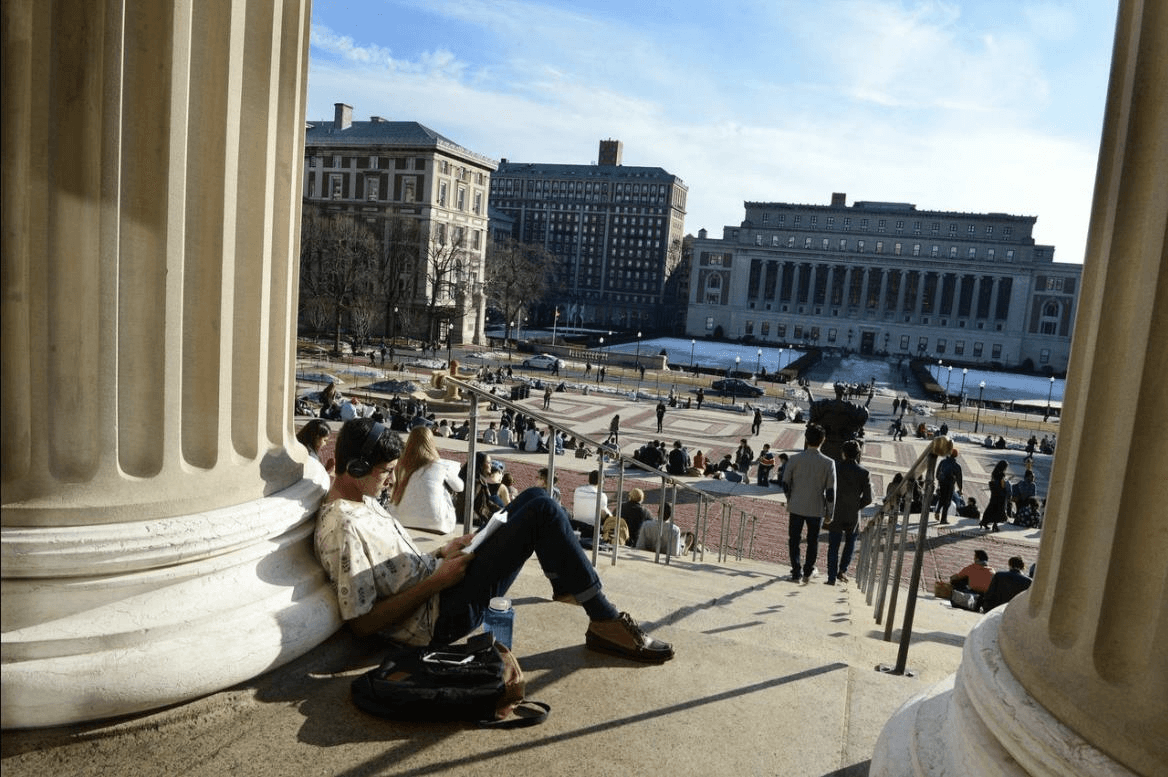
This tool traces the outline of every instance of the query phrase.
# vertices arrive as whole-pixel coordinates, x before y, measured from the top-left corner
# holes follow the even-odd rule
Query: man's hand
[[[429,579],[441,590],[454,585],[465,577],[468,565],[474,557],[474,553],[458,552],[451,557],[445,558]]]
[[[467,534],[456,538],[442,547],[435,557],[442,559],[451,559],[458,555],[473,539],[474,534]]]

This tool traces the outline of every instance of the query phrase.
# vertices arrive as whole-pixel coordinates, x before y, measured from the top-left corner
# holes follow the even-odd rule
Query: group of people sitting
[[[1029,576],[1024,572],[1025,562],[1019,555],[1009,558],[1007,570],[997,571],[989,565],[989,557],[985,550],[979,549],[974,551],[974,561],[950,577],[949,583],[951,587],[950,600],[954,607],[980,612],[988,612],[1011,601],[1015,596],[1028,589],[1032,583],[1033,566]]]

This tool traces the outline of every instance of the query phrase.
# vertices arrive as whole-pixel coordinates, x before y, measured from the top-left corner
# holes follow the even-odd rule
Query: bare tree
[[[315,305],[322,305],[331,309],[335,352],[340,350],[340,331],[345,314],[350,313],[359,294],[368,292],[373,278],[373,270],[378,251],[376,239],[368,226],[351,216],[322,214],[319,210],[306,208],[302,222],[301,255],[301,296]]]
[[[477,270],[474,253],[467,251],[465,231],[460,228],[449,229],[446,224],[438,223],[427,246],[425,274],[425,307],[429,339],[436,342],[441,340],[441,322],[450,322],[457,317],[469,299],[470,292],[477,279]]]
[[[384,307],[384,336],[393,338],[400,334],[397,327],[403,326],[408,316],[407,309],[418,294],[418,271],[422,254],[420,225],[416,219],[406,216],[392,216],[385,224],[382,251],[378,259],[376,270],[381,303]]]
[[[485,272],[485,293],[490,304],[504,314],[507,339],[511,337],[511,323],[517,319],[520,313],[542,297],[549,288],[549,279],[554,276],[557,263],[555,257],[541,246],[517,241],[511,238],[493,240],[488,247]]]
[[[351,326],[358,339],[364,341],[368,339],[379,308],[379,301],[376,295],[372,293],[362,292],[354,295],[349,309]]]

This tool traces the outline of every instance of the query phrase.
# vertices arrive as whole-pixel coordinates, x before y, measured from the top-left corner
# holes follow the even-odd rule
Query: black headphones
[[[378,422],[374,422],[363,444],[359,455],[347,463],[345,472],[355,478],[364,477],[372,471],[373,465],[369,459],[382,435],[386,431],[386,427]]]

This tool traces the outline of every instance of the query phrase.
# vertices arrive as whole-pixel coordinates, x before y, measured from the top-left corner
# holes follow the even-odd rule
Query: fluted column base
[[[983,776],[1022,777],[1126,777],[1134,774],[1061,723],[1027,693],[1001,658],[998,642],[1003,607],[985,615],[966,638],[959,672],[907,703],[887,722],[875,746],[869,777],[956,777]]]
[[[327,489],[328,476],[314,459],[300,482],[266,498],[205,513],[138,523],[52,529],[3,529],[2,728],[56,726],[135,713],[185,701],[241,682],[297,658],[328,638],[342,625],[332,590],[312,551],[313,515]],[[62,576],[60,559],[81,562],[72,576]],[[119,568],[103,570],[103,561]]]

